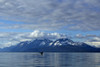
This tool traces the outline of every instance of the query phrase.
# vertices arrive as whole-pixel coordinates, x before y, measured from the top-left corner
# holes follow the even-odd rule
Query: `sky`
[[[36,38],[46,38],[53,39],[66,38],[66,37],[71,39],[75,41],[83,42],[87,43],[91,45],[100,46],[100,0],[0,0],[0,46],[1,48],[6,47],[17,44],[18,43],[22,41],[32,40]]]

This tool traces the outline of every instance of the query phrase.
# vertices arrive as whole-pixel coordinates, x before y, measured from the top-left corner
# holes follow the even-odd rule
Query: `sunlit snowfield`
[[[0,67],[100,67],[100,54],[98,53],[44,53],[43,57],[42,55],[39,54],[41,53],[0,53]]]

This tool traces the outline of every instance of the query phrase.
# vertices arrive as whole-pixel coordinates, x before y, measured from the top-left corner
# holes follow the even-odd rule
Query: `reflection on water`
[[[98,53],[44,53],[43,57],[42,55],[39,54],[41,53],[0,53],[0,67],[100,67],[100,54]]]

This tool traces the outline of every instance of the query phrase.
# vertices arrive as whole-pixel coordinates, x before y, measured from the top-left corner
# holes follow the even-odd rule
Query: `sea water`
[[[27,53],[29,52],[18,52],[20,53],[14,52],[16,53],[0,53],[0,67],[100,67],[100,53],[68,53],[64,52],[66,53],[61,52],[55,53],[49,52],[48,54],[47,52],[42,55],[41,54],[37,52],[38,53],[32,52]]]

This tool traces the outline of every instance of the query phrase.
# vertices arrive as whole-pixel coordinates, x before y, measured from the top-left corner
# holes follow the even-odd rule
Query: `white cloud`
[[[21,42],[24,41],[29,41],[40,38],[52,39],[56,39],[68,37],[64,34],[54,33],[45,33],[38,30],[34,30],[36,31],[25,33],[14,33],[16,32],[12,33],[7,32],[9,33],[5,32],[2,33],[1,31],[0,36],[0,46],[1,48],[6,47],[13,45],[17,45],[16,44]]]
[[[94,37],[86,41],[93,42],[100,42],[100,36],[96,37]]]
[[[100,37],[100,36],[92,34],[88,34],[84,35],[80,34],[77,34],[73,37],[75,38],[88,40],[92,40],[92,39]]]
[[[27,32],[19,33],[11,32],[13,33],[9,32],[1,32],[0,35],[0,46],[1,48],[6,47],[13,45],[17,45],[16,44],[21,42],[24,41],[30,41],[36,39],[37,39],[40,38],[38,39],[42,38],[55,39],[53,40],[61,38],[67,38],[65,37],[70,38],[68,36],[64,34],[58,33],[54,32],[56,33],[48,33],[42,32],[38,30],[34,30],[33,32]],[[77,39],[79,39],[79,41],[82,41],[93,46],[98,46],[99,48],[100,41],[100,37],[96,35],[90,34],[85,35],[79,34],[77,34],[74,38]],[[71,38],[73,39],[73,37]]]
[[[95,40],[100,41],[100,37],[94,37]]]
[[[15,22],[9,23],[11,24],[7,23],[0,22],[0,29],[21,29],[28,30],[26,29],[32,30],[36,30],[34,29],[41,30],[49,30],[47,31],[54,30],[73,30],[90,31],[96,31],[100,30],[100,0],[0,0],[0,19],[13,21]],[[64,34],[54,33],[46,33],[38,31],[35,31],[31,33],[0,33],[0,40],[1,40],[3,44],[6,40],[11,42],[15,41],[18,42],[22,41],[31,40],[31,39],[41,37],[53,39],[58,38],[65,37],[65,35]],[[99,42],[99,36],[93,35],[84,35],[78,34],[77,33],[76,38],[88,40],[90,42],[95,42],[93,41]],[[18,24],[22,22],[24,23],[20,24]]]
[[[100,47],[100,36],[99,35],[89,34],[85,35],[79,34],[75,34],[77,35],[73,38],[78,39],[80,40],[78,41],[82,41],[92,46]]]
[[[92,46],[99,47],[100,47],[100,42],[84,42]]]
[[[64,34],[54,33],[47,33],[41,32],[37,30],[35,30],[35,31],[31,33],[29,37],[38,38],[43,38],[54,39],[65,38],[68,37]]]
[[[60,29],[64,27],[67,29],[74,30],[83,30],[87,31],[96,30],[100,30],[100,22],[99,24],[100,18],[99,20],[100,14],[100,3],[99,5],[100,1],[98,0],[61,0],[63,1],[57,0],[0,0],[0,18],[6,20],[10,20],[22,22],[26,22],[24,23],[26,24],[6,25],[3,27],[1,28],[20,29],[29,29],[36,30],[34,29],[45,30],[55,30]]]
[[[85,37],[81,34],[76,34],[76,36],[74,37],[79,38],[83,38]]]

